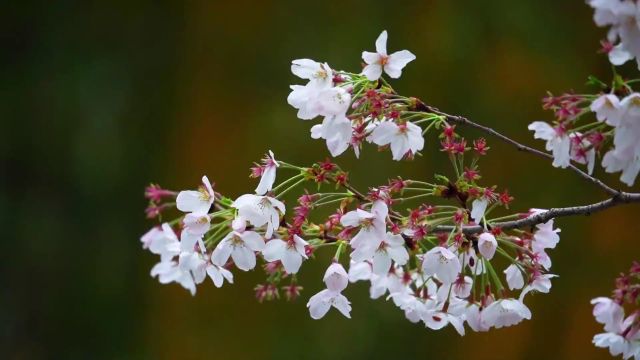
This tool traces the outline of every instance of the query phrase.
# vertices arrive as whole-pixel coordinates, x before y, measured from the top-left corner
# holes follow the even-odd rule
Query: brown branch
[[[417,110],[442,116],[447,120],[453,123],[462,124],[478,129],[507,143],[514,146],[519,151],[528,152],[543,158],[553,160],[553,155],[527,146],[520,143],[498,132],[493,129],[476,123],[462,116],[447,114],[416,99],[417,103]],[[600,180],[590,175],[574,165],[571,164],[567,167],[584,179],[594,184],[610,195],[614,197],[622,193],[620,191],[612,188]]]
[[[587,205],[559,208],[555,208],[530,216],[526,218],[512,221],[503,222],[499,222],[491,224],[492,227],[506,230],[530,227],[544,223],[554,218],[578,215],[583,215],[587,216],[621,204],[636,203],[640,203],[640,193],[634,193],[620,192],[615,196],[603,201]],[[466,234],[474,234],[484,232],[484,228],[479,225],[474,225],[470,226],[463,226],[462,230]],[[452,226],[438,226],[430,230],[433,232],[450,232],[455,228]]]

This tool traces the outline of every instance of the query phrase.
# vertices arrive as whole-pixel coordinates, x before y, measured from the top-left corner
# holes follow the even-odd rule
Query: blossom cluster
[[[604,154],[601,163],[607,173],[621,172],[620,180],[629,186],[633,185],[640,170],[640,144],[637,140],[640,135],[640,93],[632,91],[629,85],[623,82],[620,87],[612,92],[595,95],[578,95],[568,94],[546,97],[543,102],[543,108],[554,111],[556,119],[553,125],[542,121],[535,121],[528,126],[534,133],[534,138],[546,140],[546,149],[553,152],[553,165],[562,168],[568,167],[572,161],[587,165],[589,175],[593,173],[597,155]]]
[[[640,301],[640,264],[634,261],[628,273],[621,274],[615,281],[616,286],[611,297],[599,297],[592,300],[593,307],[593,314],[597,322],[604,325],[604,332],[594,336],[593,342],[597,347],[608,348],[612,356],[623,355],[624,359],[640,359],[640,309],[638,305]],[[625,308],[631,314],[625,317]]]
[[[553,277],[549,253],[561,240],[553,219],[523,230],[504,224],[545,214],[544,208],[498,216],[494,212],[510,208],[514,199],[507,190],[481,184],[480,160],[490,149],[484,138],[468,140],[458,132],[452,118],[415,98],[399,95],[383,76],[399,79],[405,66],[416,58],[408,49],[388,54],[386,30],[375,40],[375,52],[362,52],[363,68],[358,73],[332,69],[328,63],[307,59],[293,60],[290,71],[307,83],[292,86],[287,102],[296,109],[299,120],[323,119],[310,128],[311,138],[324,140],[333,158],[352,148],[357,158],[367,142],[390,152],[393,160],[411,160],[425,150],[425,135],[436,131],[439,150],[447,156],[452,167],[448,175],[434,175],[431,181],[396,178],[361,192],[350,183],[350,174],[330,159],[302,167],[277,159],[271,150],[250,169],[250,177],[260,179],[254,191],[231,198],[217,191],[205,175],[196,190],[172,191],[153,184],[144,191],[149,201],[146,217],[160,221],[141,238],[142,247],[160,257],[150,274],[164,284],[176,282],[195,296],[198,286],[209,278],[217,288],[234,282],[234,273],[263,269],[266,280],[255,287],[257,301],[301,298],[303,289],[299,284],[302,267],[321,252],[329,251],[333,254],[322,279],[326,288],[308,298],[307,307],[312,319],[321,319],[333,308],[349,319],[353,310],[347,293],[352,282],[368,281],[370,299],[385,299],[401,310],[409,321],[437,331],[450,325],[462,336],[467,328],[478,332],[517,324],[533,316],[525,303],[528,293],[549,293]],[[606,172],[622,172],[621,181],[632,186],[640,170],[640,95],[632,89],[633,81],[616,77],[610,86],[595,80],[601,92],[593,95],[566,94],[544,98],[543,107],[555,113],[553,125],[539,120],[528,125],[535,138],[545,140],[556,167],[568,167],[573,162],[586,165],[590,175],[600,154]],[[595,346],[608,347],[613,355],[640,356],[638,309],[624,319],[624,306],[637,306],[640,289],[640,265],[634,264],[629,274],[619,278],[613,297],[593,299],[595,320],[605,325],[605,332],[594,337]],[[608,53],[612,63],[617,64],[639,56],[638,3],[630,0],[590,0],[598,26],[611,26]]]
[[[640,70],[640,6],[636,0],[587,0],[588,4],[595,9],[594,20],[596,24],[601,27],[610,27],[606,40],[603,44],[603,51],[607,53],[611,63],[615,65],[621,65],[628,61],[635,59]]]
[[[579,164],[586,164],[589,175],[593,173],[597,157],[602,157],[601,164],[607,173],[621,172],[620,181],[632,187],[640,170],[640,145],[636,140],[640,134],[640,93],[634,91],[632,85],[636,80],[625,80],[617,74],[610,85],[591,76],[590,83],[599,87],[602,92],[595,94],[565,94],[558,96],[550,95],[543,99],[543,108],[554,112],[556,120],[551,124],[543,121],[535,121],[529,125],[529,130],[534,131],[534,138],[546,141],[546,150],[551,151],[554,157],[553,166],[567,168],[573,161]],[[635,0],[589,0],[588,2],[595,10],[594,20],[598,26],[611,26],[604,49],[613,65],[620,65],[635,57],[640,67],[640,7]]]
[[[478,159],[489,150],[485,141],[478,140],[469,148],[453,126],[445,126],[440,136],[443,151],[449,154],[456,175],[451,179],[440,174],[433,183],[398,178],[362,193],[350,185],[348,174],[329,159],[303,168],[276,159],[272,152],[252,168],[250,175],[261,179],[254,193],[242,195],[232,200],[215,191],[206,176],[197,190],[169,191],[152,184],[146,193],[151,202],[150,207],[163,209],[160,214],[170,214],[173,203],[179,215],[176,219],[153,228],[141,238],[143,247],[161,257],[150,273],[164,283],[175,282],[195,294],[196,286],[209,277],[217,287],[234,280],[233,271],[251,271],[262,261],[267,280],[256,287],[256,296],[260,301],[278,299],[281,291],[291,300],[300,296],[302,288],[298,283],[301,266],[325,247],[337,249],[323,279],[327,288],[310,297],[307,305],[312,318],[320,319],[333,307],[347,317],[351,316],[351,303],[343,293],[351,282],[364,281],[370,282],[370,297],[391,300],[411,322],[423,322],[429,329],[441,329],[450,323],[460,335],[465,333],[465,322],[474,332],[513,325],[532,316],[524,302],[525,296],[532,291],[546,293],[551,289],[551,260],[546,252],[557,245],[560,236],[552,221],[539,225],[532,231],[506,232],[492,225],[498,221],[510,218],[524,218],[546,211],[534,209],[526,213],[494,218],[489,216],[497,207],[507,208],[514,198],[507,192],[479,185]],[[295,188],[305,188],[291,214],[287,217],[286,204],[279,199]],[[315,221],[312,216],[318,208],[334,209],[329,216]],[[464,233],[464,227],[481,224],[485,229],[479,233]],[[276,185],[276,179],[283,170],[294,173]],[[305,184],[317,188],[318,192],[310,193]]]

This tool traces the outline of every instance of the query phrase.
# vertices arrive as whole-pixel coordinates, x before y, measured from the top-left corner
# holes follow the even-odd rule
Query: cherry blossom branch
[[[542,157],[553,161],[553,155],[522,144],[491,128],[474,122],[465,117],[457,115],[451,115],[441,111],[436,108],[425,104],[420,100],[416,99],[418,111],[435,114],[442,116],[448,121],[455,123],[469,126],[480,130],[505,142],[514,146],[519,151],[529,152],[540,157]],[[594,184],[610,195],[617,196],[623,193],[618,190],[612,188],[600,180],[590,175],[579,168],[569,163],[568,167],[584,179]]]
[[[640,193],[620,192],[612,197],[603,201],[587,205],[558,208],[553,208],[547,211],[538,213],[519,220],[493,223],[491,227],[506,230],[529,227],[544,223],[554,218],[581,215],[589,216],[590,215],[618,205],[633,203],[640,203]],[[485,231],[484,227],[480,225],[463,226],[462,231],[466,234],[472,234],[481,233]],[[450,232],[456,227],[452,226],[438,226],[430,230],[437,233],[445,232]]]

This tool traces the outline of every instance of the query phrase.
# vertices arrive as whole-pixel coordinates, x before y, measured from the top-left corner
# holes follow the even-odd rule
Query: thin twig
[[[490,224],[494,228],[498,228],[505,230],[520,228],[532,227],[538,224],[544,223],[554,218],[578,215],[583,215],[587,216],[621,204],[636,203],[640,203],[640,193],[634,193],[620,192],[615,196],[603,201],[587,205],[559,208],[555,208],[521,219],[512,221],[500,222]],[[473,225],[471,226],[463,226],[462,231],[466,234],[473,234],[480,233],[485,231],[483,227],[479,225]],[[448,232],[453,230],[454,226],[437,226],[430,230],[435,233]]]
[[[548,159],[553,160],[553,155],[522,144],[502,134],[491,128],[481,125],[470,120],[465,117],[456,115],[451,115],[443,112],[435,108],[425,104],[420,101],[419,107],[426,110],[423,112],[436,114],[445,117],[448,121],[469,126],[480,130],[516,147],[520,151],[524,151]],[[620,191],[612,188],[600,180],[590,175],[574,165],[570,164],[568,167],[584,179],[596,185],[610,195],[615,196],[621,193]]]

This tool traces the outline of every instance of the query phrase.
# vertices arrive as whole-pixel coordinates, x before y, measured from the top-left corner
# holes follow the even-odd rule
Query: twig
[[[438,110],[438,109],[425,104],[418,99],[418,110],[443,116],[449,121],[455,123],[466,125],[480,130],[516,147],[517,150],[531,153],[544,158],[553,160],[553,155],[522,144],[502,134],[493,129],[476,123],[462,116],[448,114]],[[610,195],[616,196],[622,193],[620,191],[612,188],[600,180],[590,175],[574,165],[570,164],[568,167],[584,179],[596,185]]]
[[[587,205],[559,208],[554,208],[547,211],[532,215],[526,218],[512,221],[500,222],[491,224],[492,227],[504,230],[531,227],[548,221],[555,218],[578,215],[583,215],[587,216],[621,204],[636,203],[640,203],[640,193],[634,193],[620,192],[615,196],[603,201]],[[462,231],[466,234],[474,234],[483,232],[484,228],[479,225],[474,225],[470,226],[463,226]],[[453,230],[454,226],[437,226],[430,230],[435,233],[445,232],[449,232]]]

